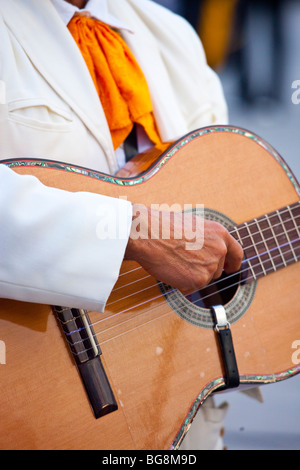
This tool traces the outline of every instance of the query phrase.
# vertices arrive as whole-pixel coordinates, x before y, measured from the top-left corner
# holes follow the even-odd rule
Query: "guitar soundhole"
[[[230,275],[223,274],[221,278],[210,283],[207,287],[196,292],[191,295],[184,295],[177,290],[160,282],[159,287],[166,301],[177,315],[194,325],[203,328],[213,329],[215,325],[215,321],[213,316],[211,307],[215,305],[223,305],[226,311],[228,320],[231,324],[237,321],[246,313],[250,306],[255,295],[257,282],[254,281],[247,283],[240,282],[240,274]],[[218,222],[228,228],[236,225],[236,223],[223,214],[213,209],[205,208],[205,218]],[[197,214],[197,209],[192,209],[192,212]],[[204,214],[199,213],[200,216]]]
[[[216,305],[221,305],[225,306],[227,304],[232,300],[236,293],[239,286],[240,280],[240,276],[238,273],[233,275],[228,275],[224,272],[221,277],[217,280],[213,281],[206,287],[192,294],[186,295],[185,294],[185,298],[194,305],[199,307],[206,308],[210,308]]]
[[[228,275],[223,274],[221,278],[215,281],[205,288],[189,295],[185,295],[173,288],[162,283],[158,283],[165,299],[173,310],[182,318],[196,326],[204,328],[214,328],[215,322],[211,307],[217,305],[223,305],[226,311],[228,320],[231,324],[240,319],[247,311],[251,304],[256,291],[257,280],[249,283],[240,282],[240,274]]]

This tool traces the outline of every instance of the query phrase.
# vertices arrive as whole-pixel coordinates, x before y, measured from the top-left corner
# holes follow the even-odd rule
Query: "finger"
[[[225,259],[224,268],[226,273],[230,274],[236,272],[240,270],[242,261],[243,259],[243,250],[239,243],[228,233],[227,246],[227,253]]]
[[[223,259],[220,259],[217,269],[215,272],[215,273],[212,279],[215,280],[221,277],[221,276],[223,272],[225,261],[225,257],[221,258]]]

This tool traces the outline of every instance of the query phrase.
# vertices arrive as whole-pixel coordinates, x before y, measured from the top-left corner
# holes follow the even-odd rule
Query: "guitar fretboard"
[[[300,261],[300,200],[298,202],[239,225],[230,229],[231,233],[234,237],[243,247],[246,260],[243,264],[242,271],[242,279],[247,282],[260,278],[296,262]]]

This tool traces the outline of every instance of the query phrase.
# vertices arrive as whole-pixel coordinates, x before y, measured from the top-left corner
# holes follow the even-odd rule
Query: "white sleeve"
[[[108,197],[86,192],[73,193],[44,186],[36,177],[19,175],[4,165],[0,163],[0,219],[1,223],[0,238],[0,297],[31,302],[103,311],[107,299],[117,279],[128,240],[131,225],[132,207],[128,201]]]

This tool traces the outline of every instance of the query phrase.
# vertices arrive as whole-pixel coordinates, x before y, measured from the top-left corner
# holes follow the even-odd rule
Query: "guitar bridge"
[[[53,310],[57,318],[75,362],[87,394],[96,419],[117,410],[118,407],[111,387],[100,357],[102,353],[88,315],[85,310],[54,306]]]

